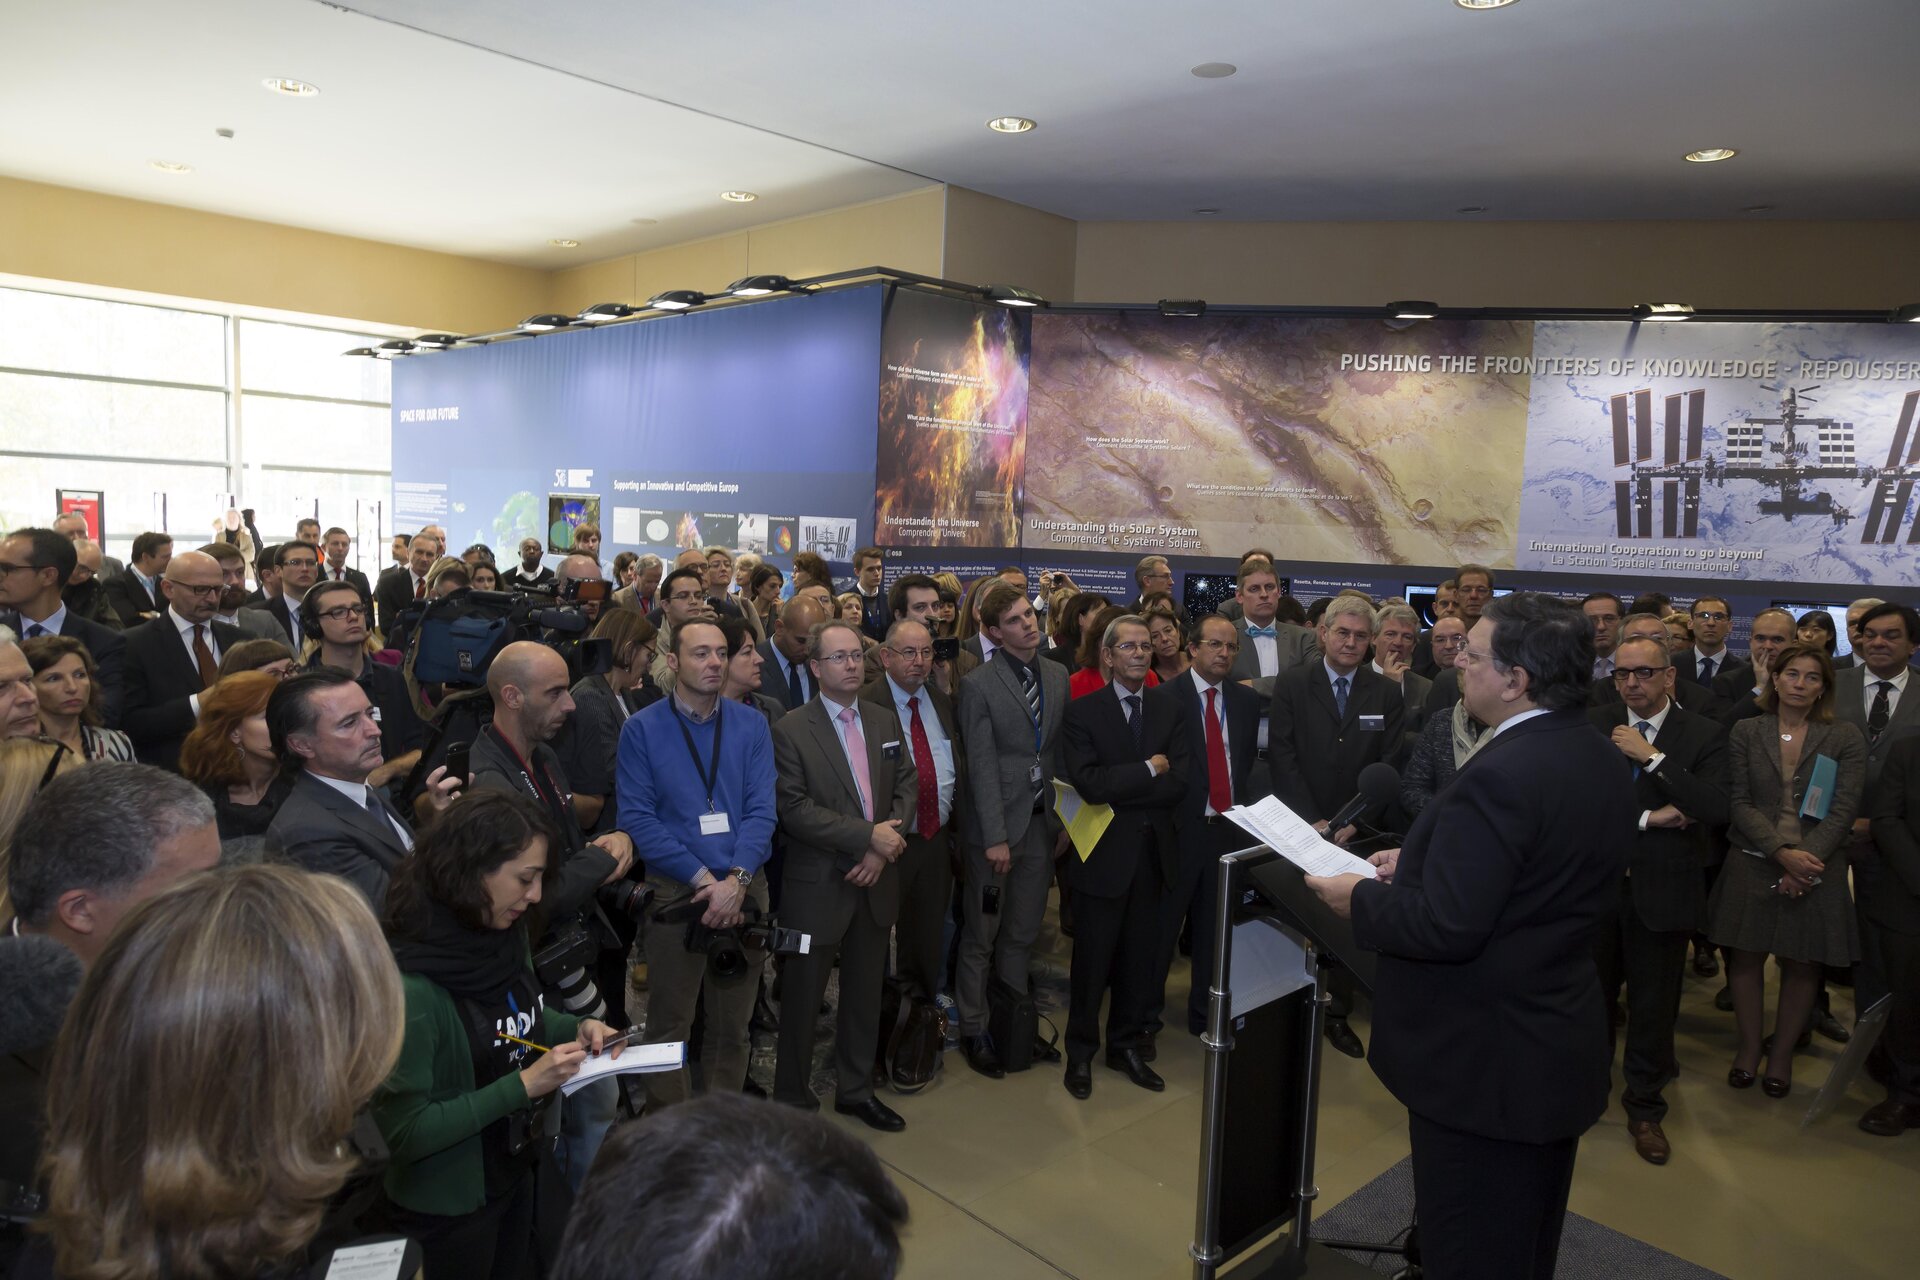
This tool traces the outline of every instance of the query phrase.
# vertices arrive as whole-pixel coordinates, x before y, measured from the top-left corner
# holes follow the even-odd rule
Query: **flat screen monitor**
[[[1797,622],[1807,613],[1817,611],[1826,613],[1833,620],[1836,637],[1835,658],[1852,654],[1846,618],[1847,606],[1819,602],[1775,600],[1772,606],[1785,609],[1793,614]]]
[[[1189,618],[1199,618],[1218,611],[1219,607],[1237,594],[1236,576],[1231,573],[1209,573],[1189,572],[1184,575],[1182,590],[1182,604]],[[1280,577],[1278,581],[1282,595],[1290,594],[1290,578]]]

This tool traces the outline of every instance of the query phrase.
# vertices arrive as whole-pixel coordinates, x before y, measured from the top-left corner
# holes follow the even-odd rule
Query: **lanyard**
[[[714,812],[713,793],[718,771],[718,760],[724,723],[723,707],[717,702],[715,712],[714,737],[708,765],[702,765],[684,714],[680,712],[677,701],[669,694],[671,709],[693,763],[705,788],[708,812]]]
[[[487,731],[513,758],[519,767],[518,772],[530,795],[545,806],[563,833],[567,830],[566,814],[568,802],[561,794],[550,774],[543,773],[550,790],[543,788],[533,775],[533,768],[520,754],[510,741],[493,726],[489,725]]]

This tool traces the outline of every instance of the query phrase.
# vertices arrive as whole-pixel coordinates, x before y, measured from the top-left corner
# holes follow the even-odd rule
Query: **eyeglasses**
[[[365,604],[354,604],[335,607],[321,612],[319,616],[324,619],[341,622],[357,617],[367,617],[371,612]]]
[[[928,659],[932,657],[933,651],[931,647],[901,648],[890,645],[886,647],[898,656],[911,660]]]
[[[1694,611],[1691,616],[1696,619],[1706,621],[1726,621],[1730,619],[1730,613],[1723,611]]]
[[[0,577],[18,571],[35,570],[45,566],[40,566],[29,564],[16,564],[5,562],[0,562]]]
[[[202,598],[216,596],[225,590],[224,582],[205,586],[187,583],[176,580],[167,579],[168,585],[177,590]]]
[[[1650,682],[1659,677],[1661,673],[1671,669],[1667,664],[1657,667],[1649,666],[1626,668],[1616,667],[1612,673],[1612,678],[1616,684],[1624,684],[1633,679],[1643,682]]]
[[[1214,639],[1197,641],[1199,647],[1213,651],[1238,652],[1240,646],[1237,641]]]
[[[1146,653],[1151,652],[1152,646],[1150,642],[1122,642],[1110,646],[1117,653]]]
[[[318,559],[301,558],[299,559],[286,559],[281,561],[281,568],[308,568],[317,567]]]
[[[821,655],[816,660],[826,663],[842,665],[863,661],[864,653],[859,650],[850,650]]]
[[[1467,637],[1461,636],[1453,637],[1432,637],[1431,646],[1435,649],[1459,649],[1465,647]]]

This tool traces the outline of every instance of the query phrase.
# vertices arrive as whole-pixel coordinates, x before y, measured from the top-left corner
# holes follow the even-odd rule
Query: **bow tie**
[[[1248,625],[1247,634],[1251,637],[1260,637],[1277,638],[1277,630],[1274,624],[1262,627]]]

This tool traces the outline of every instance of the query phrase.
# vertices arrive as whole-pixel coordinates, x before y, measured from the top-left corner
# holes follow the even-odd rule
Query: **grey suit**
[[[1858,727],[1868,742],[1865,789],[1859,814],[1868,815],[1876,805],[1879,777],[1894,746],[1904,739],[1920,736],[1920,672],[1911,672],[1886,725],[1876,740],[1866,735],[1869,704],[1867,691],[1875,679],[1862,662],[1835,672],[1836,718]],[[1884,864],[1871,837],[1857,838],[1848,847],[1861,939],[1861,963],[1855,976],[1857,1008],[1866,1009],[1888,993],[1888,968],[1882,931],[1872,918],[1878,902],[1886,893]]]
[[[1308,628],[1282,622],[1275,622],[1278,665],[1273,675],[1277,675],[1295,667],[1311,663],[1321,656],[1321,647],[1315,632]],[[1240,646],[1228,678],[1237,681],[1262,677],[1257,647],[1247,633],[1248,621],[1243,617],[1234,622]]]
[[[276,641],[293,649],[289,633],[271,612],[262,606],[247,606],[236,611],[232,618],[233,624],[248,639],[264,639]],[[298,651],[294,650],[294,655],[298,659]]]
[[[309,871],[338,875],[354,884],[365,895],[377,916],[384,910],[389,877],[411,850],[393,825],[396,819],[406,828],[404,820],[381,795],[379,802],[388,817],[385,821],[304,771],[297,776],[268,833],[280,841],[291,861]]]
[[[813,935],[808,955],[792,957],[785,972],[774,1095],[779,1101],[810,1107],[815,1014],[837,954],[841,971],[835,1046],[838,1104],[854,1104],[870,1098],[889,933],[899,910],[899,876],[893,864],[885,863],[875,884],[862,888],[845,880],[868,853],[875,824],[891,819],[912,822],[918,775],[894,711],[861,698],[853,701],[864,741],[874,818],[864,817],[862,796],[826,702],[819,698],[788,714],[772,729],[780,826],[786,837],[781,922]]]
[[[955,988],[963,1035],[977,1036],[985,1033],[988,961],[1001,979],[1020,992],[1027,991],[1030,950],[1044,916],[1052,874],[1053,786],[1061,724],[1068,699],[1068,678],[1062,666],[1035,656],[1030,668],[1041,683],[1041,720],[1037,733],[1016,668],[999,654],[961,679],[959,694],[960,737],[967,757],[969,787],[962,830],[964,920]],[[1005,844],[1012,861],[1007,873],[996,873],[986,859],[987,848]],[[988,887],[1000,888],[1003,897],[997,914],[982,911]],[[1038,799],[1032,774],[1038,764]]]

